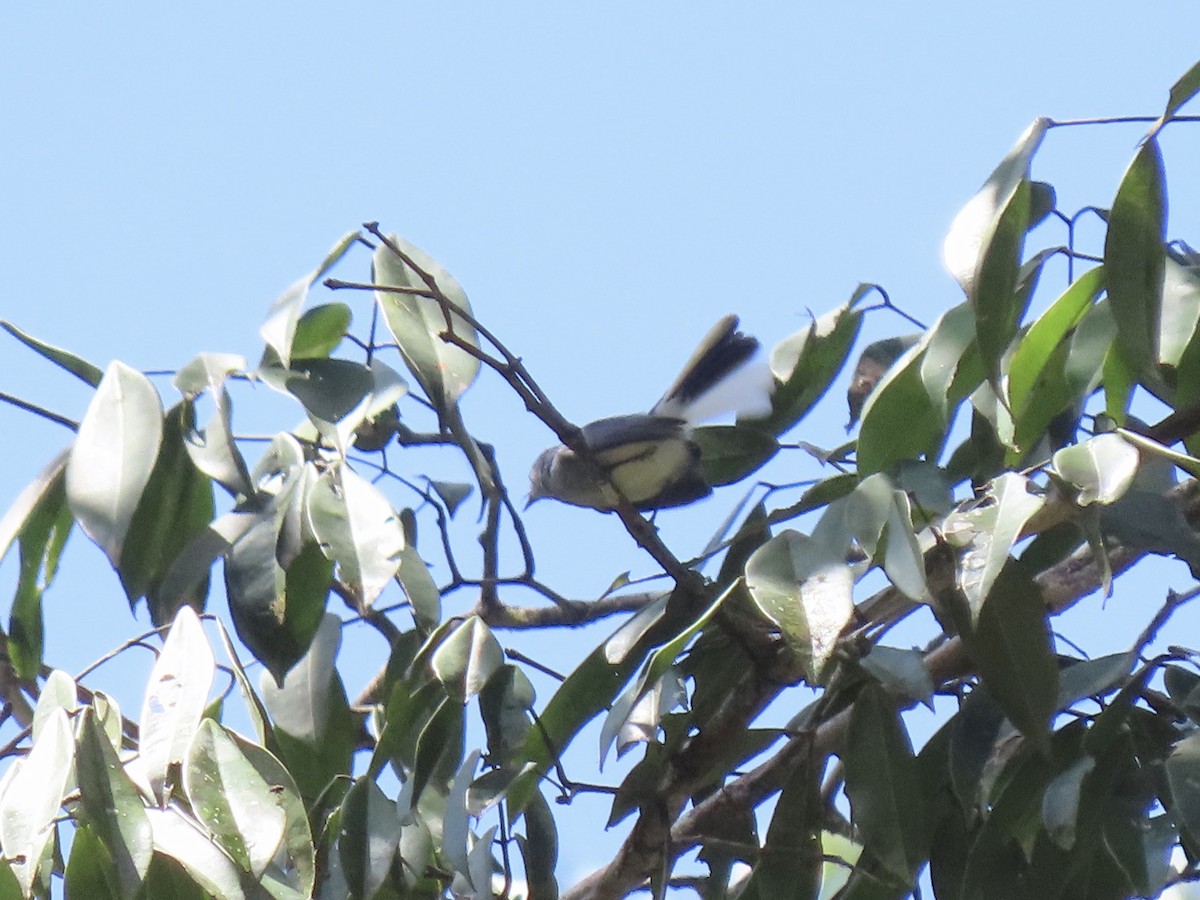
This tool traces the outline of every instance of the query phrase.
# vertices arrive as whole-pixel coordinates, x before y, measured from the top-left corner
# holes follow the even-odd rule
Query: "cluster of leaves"
[[[820,456],[838,470],[788,505],[742,504],[713,540],[721,571],[709,581],[678,559],[627,503],[617,515],[675,583],[668,592],[580,605],[536,582],[530,544],[489,446],[469,431],[458,402],[486,365],[573,449],[588,451],[522,363],[477,320],[461,286],[424,252],[372,225],[349,236],[270,308],[261,362],[205,353],[175,373],[178,401],[167,411],[151,378],[119,362],[103,370],[6,324],[12,336],[95,389],[74,438],[0,521],[0,553],[17,546],[21,562],[7,634],[6,712],[24,726],[0,789],[0,897],[47,896],[58,872],[71,896],[414,897],[508,895],[519,877],[531,897],[557,897],[555,818],[542,792],[551,787],[565,803],[586,786],[569,780],[561,756],[588,723],[602,717],[601,754],[643,752],[613,793],[609,824],[635,819],[616,859],[566,892],[571,897],[614,897],[646,885],[661,897],[682,854],[696,847],[708,874],[688,883],[712,897],[842,896],[905,897],[927,867],[938,897],[1149,897],[1178,875],[1166,864],[1172,851],[1200,855],[1200,676],[1187,650],[1146,660],[1142,653],[1184,597],[1169,594],[1153,626],[1124,653],[1089,661],[1056,653],[1049,618],[1150,553],[1176,556],[1200,572],[1194,482],[1176,483],[1177,470],[1192,474],[1200,417],[1200,265],[1186,245],[1167,243],[1160,131],[1200,88],[1200,65],[1180,80],[1106,210],[1104,254],[1090,259],[1069,246],[1027,251],[1030,232],[1057,212],[1053,188],[1030,177],[1036,150],[1057,122],[1037,120],[955,221],[944,254],[966,297],[920,335],[866,348],[850,400],[862,423],[857,441]],[[108,697],[45,665],[41,603],[75,523],[107,556],[131,605],[144,602],[166,635],[136,724]],[[744,481],[780,452],[788,432],[816,406],[851,355],[874,286],[862,285],[846,304],[774,347],[772,411],[765,418],[695,431],[711,483]],[[467,460],[483,502],[482,571],[465,575],[447,524],[468,490],[459,484],[406,482],[435,521],[448,580],[439,586],[417,550],[417,511],[398,508],[370,472],[396,477],[386,450],[440,444]],[[508,660],[495,629],[578,624],[618,608],[637,609],[540,704],[524,668]],[[273,438],[252,468],[233,431],[231,386],[261,381],[300,404],[306,422]],[[342,619],[328,609],[331,593],[389,642],[377,677],[351,704],[338,666]],[[308,305],[312,287],[358,245],[372,248],[369,280],[324,282],[335,289],[371,291],[376,301],[369,340],[354,338],[347,304]],[[219,620],[213,623],[227,661],[218,667],[200,618],[219,561],[235,633],[266,670],[255,690]],[[927,605],[943,631],[925,652],[880,644],[888,626]],[[954,693],[960,705],[917,755],[903,710]],[[1060,253],[1084,271],[1028,322],[1044,264]],[[756,721],[776,697],[802,683],[821,691],[783,730]],[[1175,411],[1153,428],[1129,415],[1140,391]],[[476,590],[476,606],[445,618],[443,598],[465,586]],[[251,739],[225,725],[235,690],[255,733]],[[530,609],[505,603],[509,587],[540,592],[552,604]],[[516,574],[505,574],[501,534],[515,535],[521,554]],[[480,715],[486,748],[466,749],[470,711]],[[854,589],[875,572],[888,586],[855,604]],[[823,860],[837,846],[850,871],[830,879]],[[768,829],[760,838],[755,812],[778,794]],[[58,828],[74,823],[64,866]],[[381,359],[396,353],[417,387]],[[228,689],[212,698],[216,672],[228,672]],[[407,424],[423,414],[437,423],[424,433]],[[383,606],[385,591],[402,591],[404,605]],[[374,340],[381,319],[392,342]]]

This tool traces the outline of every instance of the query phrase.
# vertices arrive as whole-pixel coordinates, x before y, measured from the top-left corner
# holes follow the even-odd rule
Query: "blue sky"
[[[960,296],[940,262],[940,242],[951,219],[1033,118],[1158,113],[1171,83],[1197,59],[1191,3],[1022,3],[928,4],[379,4],[6,4],[0,8],[0,316],[102,365],[117,357],[145,370],[179,366],[203,349],[259,355],[257,329],[273,299],[348,230],[375,218],[424,248],[459,277],[482,320],[517,352],[563,412],[578,421],[649,407],[713,320],[733,311],[768,347],[847,298],[859,281],[881,282],[899,305],[928,322]],[[49,596],[50,661],[75,670],[135,628],[103,557],[76,535],[63,577]],[[649,570],[612,518],[541,504],[528,517],[544,579],[572,596],[594,596],[624,569]],[[1034,175],[1056,184],[1062,209],[1109,202],[1141,131],[1128,126],[1054,131],[1035,160]],[[494,378],[483,378],[465,401],[468,424],[495,444],[509,483],[522,492],[529,462],[551,437]],[[61,429],[0,405],[0,506],[5,506],[68,437]],[[0,389],[78,418],[89,392],[17,345],[0,343]],[[1200,243],[1194,177],[1198,133],[1182,125],[1165,139],[1174,235]],[[699,507],[659,517],[664,533],[683,556],[696,552],[738,497],[734,489]],[[1151,610],[1123,611],[1119,593],[1096,632],[1096,651],[1124,646]],[[843,379],[800,437],[828,447],[844,439]],[[778,481],[820,474],[808,458],[788,457]],[[906,331],[904,324],[878,315],[867,326],[872,337]],[[578,847],[563,876],[592,862]],[[571,652],[540,650],[568,668]],[[1160,570],[1178,583],[1186,573],[1176,564]],[[349,298],[366,323],[367,297]],[[599,637],[581,634],[576,659]],[[15,578],[11,560],[0,568],[4,586]]]

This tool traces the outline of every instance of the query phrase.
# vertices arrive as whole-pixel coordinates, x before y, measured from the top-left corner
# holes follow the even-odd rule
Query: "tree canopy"
[[[881,285],[861,284],[844,304],[770,345],[771,411],[691,432],[709,486],[740,485],[741,497],[699,558],[680,559],[649,518],[620,496],[612,513],[660,572],[654,580],[617,579],[601,597],[572,599],[541,580],[521,506],[525,473],[506,473],[459,403],[480,377],[497,378],[573,452],[595,464],[594,450],[519,356],[520,338],[494,334],[462,285],[426,252],[371,222],[348,234],[268,308],[259,359],[205,352],[161,379],[118,361],[103,368],[4,321],[10,339],[95,388],[78,423],[7,392],[1,398],[69,428],[73,439],[0,518],[0,551],[19,558],[0,674],[8,740],[0,789],[0,898],[65,894],[78,897],[609,897],[690,889],[705,897],[906,897],[923,881],[940,898],[1159,896],[1171,884],[1200,878],[1200,653],[1172,634],[1172,615],[1198,591],[1161,588],[1153,621],[1118,654],[1085,659],[1054,620],[1088,595],[1120,593],[1141,561],[1165,555],[1200,573],[1200,254],[1168,230],[1163,134],[1193,120],[1179,111],[1200,89],[1200,63],[1181,77],[1136,149],[1115,195],[1076,211],[1059,210],[1053,185],[1032,177],[1038,149],[1060,129],[1104,124],[1036,119],[953,221],[943,255],[964,296],[930,325],[861,347],[864,316],[904,316]],[[154,629],[100,656],[151,645],[156,653],[139,713],[120,709],[101,671],[68,674],[46,658],[42,603],[75,527],[104,553],[131,608],[148,610]],[[587,793],[611,798],[606,822],[625,836],[613,860],[574,883],[563,881],[557,847],[589,838],[555,811]],[[609,632],[562,673],[505,646],[509,632],[569,628],[613,618]],[[814,448],[795,433],[848,367],[853,438],[838,448]],[[360,621],[384,638],[372,679],[347,685],[342,633]],[[591,722],[600,721],[601,758],[637,759],[618,779],[568,766],[563,757]],[[303,421],[263,436],[249,394],[258,384],[276,392]],[[825,476],[811,483],[760,484],[763,466],[816,458]],[[937,625],[922,649],[888,644],[891,628],[923,609]],[[463,460],[469,483],[425,477],[428,452]],[[1088,218],[1103,225],[1102,247],[1076,246],[1074,225]],[[937,730],[915,741],[914,709],[937,710]],[[1068,259],[1066,285],[1039,276],[1057,257]],[[1042,245],[1047,221],[1067,225],[1068,242]],[[782,727],[765,713],[791,710]]]

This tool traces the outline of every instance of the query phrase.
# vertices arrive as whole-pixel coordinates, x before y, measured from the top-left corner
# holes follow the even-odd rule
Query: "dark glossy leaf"
[[[364,411],[359,408],[374,388],[374,376],[365,365],[345,359],[320,357],[311,359],[293,359],[291,368],[286,370],[262,370],[261,376],[270,383],[280,385],[299,400],[313,419],[321,423],[339,423],[357,410],[360,414]],[[358,415],[353,424],[357,424]]]
[[[205,719],[195,734],[184,770],[184,786],[192,811],[226,853],[243,869],[260,878],[274,857],[285,833],[286,816],[270,784],[246,757],[232,735],[211,719]]]
[[[342,805],[338,843],[338,851],[344,876],[355,897],[373,898],[389,878],[401,836],[401,825],[394,802],[386,797],[375,782],[368,779],[359,779],[346,795]]]
[[[825,545],[795,531],[787,530],[777,535],[757,550],[746,564],[746,585],[758,609],[779,627],[784,639],[806,664],[810,681],[817,684],[836,646],[836,640],[853,613],[852,587],[854,578],[848,566],[831,555]]]
[[[727,485],[741,480],[756,471],[778,452],[779,445],[773,434],[753,425],[715,425],[696,428],[692,433],[692,438],[700,448],[701,462],[706,480],[713,486]]]
[[[329,722],[331,709],[336,700],[334,688],[335,664],[341,640],[341,620],[330,612],[324,615],[309,648],[281,684],[264,676],[260,685],[264,703],[276,728],[303,742],[315,744],[322,740]]]
[[[151,823],[139,792],[125,772],[110,741],[101,729],[92,708],[86,707],[80,720],[76,754],[76,765],[83,815],[113,859],[122,896],[135,897],[145,875],[153,851]]]
[[[1045,603],[1038,586],[1015,561],[1009,561],[1002,569],[984,603],[974,630],[964,634],[967,649],[989,691],[1022,734],[1036,746],[1044,748],[1049,737],[1050,720],[1056,709],[1058,693],[1058,669],[1054,659]]]
[[[1137,658],[1132,653],[1125,652],[1087,660],[1082,660],[1060,669],[1057,709],[1066,709],[1085,697],[1099,697],[1108,693],[1128,676]]]
[[[530,897],[548,900],[556,900],[559,894],[555,871],[558,860],[559,843],[557,826],[549,806],[540,792],[536,792],[524,810],[525,834],[516,836],[524,863],[526,881]]]
[[[71,786],[70,779],[74,758],[74,740],[65,712],[60,709],[54,712],[44,724],[40,735],[13,774],[9,775],[0,803],[0,842],[22,889],[27,895],[38,881],[38,871],[50,841],[56,834],[55,827],[65,795]]]
[[[170,765],[184,762],[208,702],[208,695],[215,672],[215,661],[201,624],[192,608],[184,605],[178,613],[150,674],[139,720],[139,743],[140,759],[151,788],[162,805],[165,801],[164,787]]]
[[[810,763],[796,766],[779,796],[762,850],[743,891],[739,894],[740,900],[770,900],[788,897],[806,898],[815,896],[821,884],[822,849],[821,834],[823,814],[819,774]]]
[[[463,750],[464,706],[451,698],[445,698],[441,704],[423,727],[417,739],[412,779],[412,794],[414,803],[420,799],[427,787],[443,797],[446,793],[450,775],[461,765]]]
[[[81,423],[67,464],[66,489],[71,509],[87,535],[103,549],[115,568],[119,564],[127,532],[154,465],[162,433],[163,413],[157,392],[147,377],[120,362],[113,362],[105,373]]]
[[[976,317],[976,338],[985,370],[994,383],[998,382],[1003,358],[1022,321],[1028,305],[1028,293],[1020,290],[1021,260],[1030,214],[1030,190],[1028,181],[1022,180],[1004,203],[985,241],[968,295]]]
[[[492,762],[506,763],[522,745],[531,726],[529,711],[533,708],[536,697],[533,685],[522,670],[507,664],[491,677],[480,693],[480,713],[487,734],[489,758]]]
[[[1200,734],[1193,734],[1176,745],[1164,765],[1165,774],[1170,790],[1171,802],[1170,811],[1175,819],[1193,842],[1200,840]]]
[[[222,557],[253,527],[262,521],[259,514],[247,511],[235,510],[219,516],[193,537],[179,553],[165,574],[156,590],[156,604],[165,609],[184,605],[186,598],[197,594],[202,583],[208,579],[213,563]]]
[[[26,346],[53,363],[71,373],[90,386],[95,387],[101,382],[103,373],[98,367],[67,351],[34,338],[26,332],[9,322],[0,319],[0,327]]]
[[[203,610],[209,579],[204,578],[183,597],[171,597],[169,603],[164,603],[159,589],[174,561],[193,539],[207,528],[214,515],[214,503],[211,482],[196,466],[186,448],[185,439],[194,427],[194,408],[187,400],[168,411],[163,424],[162,439],[154,466],[128,528],[127,537],[118,567],[118,573],[130,604],[147,595],[152,624],[160,626],[170,623],[182,602]]]
[[[921,792],[918,769],[909,738],[893,701],[881,687],[869,682],[861,690],[852,710],[843,755],[846,774],[846,792],[849,797],[854,821],[864,836],[866,848],[897,878],[906,882],[913,877],[925,854],[925,800]]]
[[[1152,137],[1143,143],[1123,178],[1112,206],[1105,243],[1104,256],[1109,300],[1117,326],[1116,340],[1126,363],[1137,377],[1150,372],[1158,357],[1157,348],[1165,257],[1164,242],[1166,215],[1164,175],[1161,154],[1157,141]]]
[[[307,651],[323,614],[332,573],[332,565],[314,543],[306,545],[285,571],[276,560],[277,529],[273,517],[263,517],[234,544],[225,562],[225,582],[233,621],[239,637],[279,682]]]
[[[479,370],[480,362],[461,348],[442,339],[440,335],[448,329],[447,316],[435,299],[410,293],[399,293],[380,290],[376,292],[376,301],[409,369],[436,408],[446,409],[452,406],[473,381]],[[470,315],[471,309],[464,290],[458,282],[434,260],[418,248],[394,234],[387,239],[403,252],[432,279],[451,306]],[[386,245],[380,245],[373,257],[374,280],[379,285],[425,289],[429,287],[420,275]],[[458,315],[451,315],[449,324],[458,338],[474,346],[479,345],[475,329]]]
[[[786,431],[806,415],[826,391],[843,366],[860,329],[863,314],[855,308],[875,285],[860,285],[845,305],[815,321],[807,328],[783,340],[772,351],[770,364],[777,383],[772,398],[772,412],[767,418],[754,424],[777,435]]]
[[[54,580],[61,554],[74,522],[65,491],[64,470],[60,464],[21,518],[16,535],[19,548],[19,574],[10,614],[7,644],[10,662],[20,678],[33,679],[40,673],[44,644],[42,600],[44,592]],[[13,509],[26,508],[23,497]]]
[[[472,751],[463,762],[456,773],[446,803],[446,811],[443,826],[443,852],[453,869],[471,880],[472,873],[468,850],[468,833],[469,812],[467,804],[467,793],[477,767],[480,755],[479,751]],[[472,885],[479,891],[484,891],[484,884]],[[490,885],[490,872],[488,881]]]

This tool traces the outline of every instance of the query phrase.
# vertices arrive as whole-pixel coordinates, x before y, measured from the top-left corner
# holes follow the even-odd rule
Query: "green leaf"
[[[277,381],[303,404],[305,409],[316,422],[335,424],[351,416],[351,428],[360,421],[366,409],[364,403],[374,388],[375,380],[371,370],[360,363],[338,358],[293,359],[291,368],[286,370],[259,370],[262,377],[270,383]]]
[[[0,842],[24,893],[28,895],[36,881],[39,867],[49,843],[55,835],[56,821],[70,783],[74,756],[73,736],[64,711],[58,708],[45,723],[41,733],[25,757],[17,762],[16,773],[9,778],[0,801]]]
[[[179,863],[195,882],[211,896],[227,900],[240,900],[246,896],[237,867],[234,863],[196,822],[176,808],[163,809],[149,808],[144,813],[153,835],[153,850]],[[127,893],[122,896],[134,896]]]
[[[25,487],[0,520],[0,560],[4,559],[13,543],[18,537],[30,517],[44,504],[51,501],[47,499],[63,488],[68,451],[63,451],[54,458],[39,474],[32,482]]]
[[[327,613],[323,618],[309,648],[281,685],[264,674],[260,686],[264,704],[276,728],[301,741],[311,744],[319,742],[325,735],[333,699],[333,681],[335,673],[335,663],[341,640],[341,621],[335,614]]]
[[[921,792],[919,773],[908,735],[893,702],[881,687],[869,682],[862,689],[852,709],[843,754],[846,776],[846,792],[849,797],[854,823],[863,833],[865,846],[891,873],[904,882],[910,882],[925,853],[925,800]]]
[[[274,734],[267,711],[262,701],[254,690],[235,649],[224,624],[219,618],[215,622],[233,677],[242,694],[245,706],[260,742],[268,748],[275,749]]]
[[[494,763],[504,763],[511,759],[523,743],[531,726],[529,712],[534,706],[536,695],[533,685],[523,671],[510,664],[506,664],[489,679],[479,695],[479,709],[484,725],[488,743],[489,759]]]
[[[760,855],[742,892],[738,895],[740,900],[771,900],[788,897],[814,897],[821,884],[822,848],[820,835],[823,811],[819,787],[820,779],[809,759],[803,764],[795,766],[779,797]]]
[[[400,293],[381,290],[376,292],[376,300],[409,370],[437,409],[444,410],[452,406],[475,379],[480,365],[479,361],[461,348],[442,339],[440,335],[447,330],[447,317],[435,299],[410,293]],[[464,290],[452,276],[427,254],[396,235],[389,235],[388,240],[431,277],[440,291],[453,307],[470,315],[471,309]],[[378,285],[426,289],[430,287],[419,274],[384,244],[376,250],[373,259],[375,281]],[[473,346],[479,346],[475,329],[460,316],[451,314],[450,326],[457,337]]]
[[[1177,80],[1170,90],[1167,104],[1161,117],[1150,130],[1149,135],[1152,137],[1173,118],[1180,108],[1200,91],[1200,62],[1197,62]]]
[[[185,447],[195,466],[202,472],[222,485],[234,496],[252,493],[246,464],[234,441],[231,424],[231,400],[225,384],[230,373],[246,371],[246,361],[243,357],[230,354],[216,354],[202,353],[177,373],[173,384],[188,400],[208,391],[214,407],[213,414],[203,431],[193,429],[185,435]]]
[[[114,863],[107,850],[91,828],[81,821],[76,827],[72,840],[70,855],[67,862],[65,874],[65,897],[69,900],[76,898],[87,898],[91,900],[121,900]]]
[[[1051,718],[1056,710],[1058,693],[1058,670],[1052,650],[1052,640],[1046,617],[1046,607],[1040,589],[1015,560],[1010,560],[1000,572],[986,598],[974,629],[964,633],[967,651],[976,664],[985,685],[1015,726],[1037,747],[1047,747]]]
[[[778,625],[784,639],[805,663],[810,683],[818,683],[836,647],[837,639],[853,614],[852,573],[844,562],[831,556],[824,545],[793,530],[784,530],[754,552],[746,566],[746,585],[755,604],[766,617]]]
[[[1056,705],[1059,710],[1067,709],[1083,698],[1103,696],[1116,687],[1126,679],[1136,661],[1136,656],[1128,651],[1088,660],[1083,660],[1060,669],[1059,695]]]
[[[150,861],[153,849],[151,823],[140,794],[125,772],[109,739],[102,731],[91,707],[85,707],[79,725],[76,754],[76,762],[83,816],[114,860],[122,896],[131,897],[136,896]]]
[[[274,351],[283,367],[289,367],[291,360],[291,349],[296,333],[303,306],[306,300],[312,279],[312,275],[306,275],[291,284],[274,302],[269,310],[267,319],[259,329],[260,335],[269,347]]]
[[[433,631],[441,621],[441,599],[440,592],[424,560],[419,556],[415,547],[411,544],[406,542],[399,556],[399,568],[396,576],[407,598],[412,609],[414,621],[424,635]]]
[[[1096,503],[1107,505],[1119,500],[1131,486],[1139,468],[1140,456],[1139,451],[1117,433],[1102,433],[1079,444],[1063,448],[1055,453],[1051,465],[1051,472],[1078,490],[1074,502],[1083,507]]]
[[[351,308],[344,303],[335,302],[316,306],[304,312],[298,320],[291,348],[292,359],[301,359],[327,357],[336,349],[349,330],[352,319]]]
[[[947,310],[918,342],[918,346],[923,349],[919,365],[920,379],[928,395],[943,420],[947,418],[951,407],[970,394],[985,377],[976,342],[976,317],[970,303],[964,302]]]
[[[354,897],[374,898],[390,877],[401,835],[401,823],[397,813],[395,802],[386,797],[375,782],[369,779],[359,779],[350,789],[342,803],[338,849],[342,870]]]
[[[1165,774],[1170,790],[1171,801],[1169,811],[1193,842],[1200,840],[1200,734],[1194,733],[1175,746],[1164,765]]]
[[[470,879],[472,874],[468,851],[468,829],[469,813],[467,805],[467,791],[473,779],[480,755],[478,751],[472,751],[463,762],[455,775],[446,804],[446,811],[443,829],[443,851],[453,869]],[[472,885],[481,891],[485,886],[481,883]]]
[[[876,644],[865,657],[859,660],[860,665],[890,691],[923,703],[933,711],[932,699],[934,687],[932,680],[923,662],[922,652],[912,649],[902,649]]]
[[[414,804],[421,800],[427,787],[440,796],[444,798],[451,775],[461,764],[463,749],[464,719],[464,705],[452,698],[444,697],[417,737],[412,775],[412,796]]]
[[[1077,278],[1030,327],[1021,339],[1009,364],[1008,395],[1011,407],[1018,412],[1023,409],[1056,348],[1060,346],[1091,308],[1096,298],[1104,288],[1104,268],[1098,265]]]
[[[931,597],[925,577],[925,559],[916,537],[908,495],[903,490],[893,490],[891,494],[886,529],[886,540],[883,557],[883,567],[890,581],[906,596],[917,602],[927,602]]]
[[[1,327],[20,342],[48,360],[76,376],[90,386],[95,387],[101,382],[103,373],[98,367],[69,352],[34,338],[21,329],[7,321],[0,320]]]
[[[381,491],[345,465],[324,473],[310,484],[306,498],[308,519],[324,553],[337,564],[338,576],[362,604],[368,605],[376,599],[394,576],[401,563],[405,540],[398,513]]]
[[[976,338],[985,370],[993,383],[998,383],[1003,359],[1028,307],[1029,292],[1020,290],[1021,261],[1030,208],[1030,190],[1028,180],[1022,180],[1005,204],[989,235],[968,294],[976,318]]]
[[[236,743],[241,753],[254,769],[258,776],[268,787],[270,795],[284,815],[285,827],[282,843],[289,860],[288,871],[293,876],[302,897],[311,897],[316,877],[315,850],[307,812],[295,780],[278,758],[265,748],[251,742],[234,732],[227,732]]]
[[[741,480],[756,471],[778,452],[779,444],[773,435],[754,425],[716,425],[698,427],[690,434],[700,449],[701,460],[706,480],[713,486],[727,485]]]
[[[260,878],[274,857],[284,835],[286,815],[270,784],[242,752],[234,737],[212,719],[205,719],[196,732],[184,767],[184,787],[192,810],[225,852],[243,869]]]
[[[452,696],[462,703],[479,693],[492,675],[504,665],[504,651],[489,627],[476,616],[472,615],[455,628],[439,645],[430,659],[430,665],[433,673]]]
[[[1049,838],[1064,850],[1070,850],[1075,843],[1081,795],[1086,777],[1096,766],[1096,760],[1089,756],[1082,756],[1047,785],[1042,797],[1041,813]]]
[[[156,461],[128,527],[127,536],[117,571],[131,605],[143,596],[147,597],[152,623],[159,627],[171,621],[182,603],[203,609],[209,583],[206,576],[183,597],[172,597],[165,604],[159,590],[172,564],[194,538],[206,529],[214,516],[214,503],[211,482],[196,466],[187,450],[185,439],[194,426],[194,408],[187,400],[171,409],[166,416]]]
[[[453,517],[461,504],[470,494],[472,490],[472,485],[466,483],[431,480],[430,484],[445,506],[449,515]]]
[[[1007,471],[988,483],[987,492],[981,500],[969,502],[966,509],[952,514],[944,521],[943,532],[950,543],[965,548],[958,561],[958,583],[971,610],[973,622],[977,620],[984,603],[1001,572],[1009,562],[1011,552],[1029,520],[1044,506],[1044,499],[1032,492],[1033,485],[1025,476]]]
[[[1157,140],[1151,138],[1144,142],[1124,176],[1113,203],[1105,241],[1104,262],[1109,300],[1117,324],[1116,341],[1127,364],[1137,377],[1151,373],[1158,358],[1157,348],[1165,261],[1164,239],[1166,220],[1166,206],[1163,164]]]
[[[23,517],[17,535],[20,562],[18,579],[10,614],[7,642],[9,657],[15,672],[20,678],[33,679],[39,674],[42,663],[44,644],[42,597],[55,577],[61,555],[75,520],[68,505],[63,469],[60,465],[53,476]]]
[[[541,792],[536,792],[524,810],[525,835],[515,835],[524,862],[525,878],[529,891],[529,897],[547,900],[557,900],[559,893],[555,872],[559,847],[557,827],[552,813]]]
[[[80,425],[67,465],[66,488],[71,509],[86,534],[105,551],[114,568],[118,566],[128,529],[153,468],[162,433],[163,413],[157,392],[147,377],[120,362],[113,362],[105,373]]]
[[[865,284],[859,286],[847,303],[776,345],[771,354],[770,365],[777,385],[771,399],[772,413],[765,419],[756,421],[755,426],[778,435],[786,431],[806,415],[824,394],[843,366],[860,330],[863,313],[854,307],[876,286]]]
[[[73,715],[78,708],[77,693],[77,686],[73,678],[63,670],[54,669],[46,679],[38,698],[31,728],[31,735],[34,741],[38,740],[46,723],[51,719],[55,711],[61,709],[69,716]]]
[[[1031,124],[977,193],[955,217],[943,245],[943,257],[947,268],[970,297],[990,251],[997,240],[997,232],[1004,238],[1001,220],[1006,210],[1012,208],[1014,196],[1027,181],[1031,161],[1048,129],[1049,120],[1039,118]],[[1027,202],[1025,214],[1021,221],[1012,223],[1023,233],[1029,222]]]
[[[1158,360],[1160,364],[1178,368],[1189,345],[1196,339],[1197,327],[1200,322],[1200,274],[1168,256],[1164,260],[1161,319],[1159,324],[1158,347]]]
[[[235,543],[225,561],[225,579],[231,614],[239,637],[278,681],[307,651],[323,614],[332,573],[332,565],[315,544],[305,544],[285,571],[279,564],[276,555],[278,532],[274,517],[263,517]]]
[[[214,656],[195,611],[189,606],[183,606],[178,612],[150,675],[139,721],[139,741],[140,759],[152,789],[161,805],[168,799],[164,790],[170,765],[184,762],[207,705],[215,670]]]
[[[923,378],[922,352],[907,356],[887,373],[868,399],[864,408],[857,448],[858,469],[861,476],[887,471],[899,461],[922,457],[933,458],[944,440],[946,423],[940,407],[944,402],[936,402],[929,397]]]

